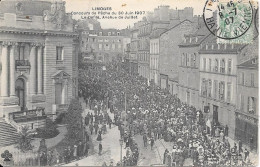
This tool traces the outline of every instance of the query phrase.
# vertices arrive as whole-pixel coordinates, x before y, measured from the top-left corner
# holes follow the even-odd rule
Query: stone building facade
[[[1,58],[0,89],[0,117],[5,119],[6,122],[11,124],[18,129],[26,125],[33,129],[44,126],[44,120],[49,115],[52,119],[57,113],[66,109],[71,99],[77,97],[78,87],[78,36],[74,31],[73,21],[70,14],[66,14],[65,9],[65,2],[61,1],[55,1],[51,2],[47,1],[2,1],[0,4],[0,39],[1,43],[0,50]]]
[[[185,20],[180,23],[170,28],[166,31],[161,34],[160,37],[160,44],[159,48],[160,52],[159,59],[159,66],[160,80],[160,84],[161,88],[170,90],[175,89],[170,86],[177,84],[175,82],[178,77],[178,67],[180,63],[179,53],[180,53],[178,44],[179,45],[180,41],[182,41],[184,37],[184,34],[190,34],[193,29],[192,22],[188,20]],[[169,91],[175,94],[178,92]]]
[[[179,66],[178,77],[179,75],[178,84],[178,96],[181,101],[186,103],[187,104],[195,107],[199,110],[201,108],[199,100],[199,88],[200,90],[199,83],[199,78],[200,56],[198,52],[199,52],[200,46],[203,42],[205,42],[210,35],[207,31],[205,25],[198,30],[194,33],[185,35],[184,38],[183,42],[179,44],[180,52],[180,57],[181,61]]]
[[[150,80],[156,84],[154,85],[158,85],[159,87],[159,77],[160,79],[159,70],[159,56],[160,52],[159,48],[160,44],[160,37],[161,33],[162,33],[168,29],[165,28],[156,28],[158,29],[154,29],[150,36]]]
[[[216,44],[215,39],[202,45],[199,52],[200,54],[200,100],[202,109],[208,108],[206,118],[210,121],[212,125],[222,126],[222,127],[227,125],[229,129],[229,137],[234,139],[235,133],[235,113],[237,101],[237,70],[238,58],[242,49],[245,45],[233,44]]]
[[[139,75],[149,80],[149,71],[150,53],[150,49],[149,36],[152,30],[152,24],[145,19],[146,20],[142,20],[142,21],[139,28],[138,37],[139,44],[138,53],[138,71]]]

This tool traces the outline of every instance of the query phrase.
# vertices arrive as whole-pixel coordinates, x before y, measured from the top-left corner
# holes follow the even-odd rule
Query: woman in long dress
[[[97,139],[97,141],[101,141],[102,139],[102,135],[101,137],[102,133],[103,132],[99,131]]]

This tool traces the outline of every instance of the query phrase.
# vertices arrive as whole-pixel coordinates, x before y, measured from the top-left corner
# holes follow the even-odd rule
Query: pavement
[[[104,162],[108,165],[110,165],[111,160],[113,163],[115,167],[116,163],[120,162],[121,156],[121,148],[119,140],[120,138],[120,131],[119,131],[117,126],[113,125],[112,126],[110,130],[108,126],[107,129],[107,133],[103,135],[102,136],[102,141],[101,141],[103,148],[102,153],[100,156],[98,153],[98,149],[99,141],[96,140],[97,136],[96,134],[91,135],[91,137],[93,145],[93,150],[90,150],[90,154],[89,156],[77,161],[72,162],[68,164],[62,165],[65,166],[101,166],[105,163]],[[89,108],[81,98],[82,109],[83,107],[84,111],[82,115],[85,116],[88,112],[93,113],[93,111],[89,109]],[[123,145],[122,150],[122,157],[126,155],[126,151]],[[113,114],[109,112],[108,112],[111,118],[113,118]]]
[[[108,129],[108,131],[106,134],[102,135],[102,140],[101,142],[103,147],[102,154],[100,155],[98,155],[98,147],[99,143],[96,139],[97,135],[93,135],[91,136],[93,140],[92,140],[94,148],[94,150],[91,155],[78,161],[73,162],[65,165],[63,166],[73,166],[77,165],[82,166],[102,166],[105,161],[107,165],[109,165],[112,159],[114,165],[118,162],[120,162],[120,155],[121,150],[120,149],[121,147],[119,141],[120,137],[120,133],[117,127],[115,126],[114,126],[110,129]],[[122,155],[124,156],[126,151],[124,150],[126,149],[122,149]]]

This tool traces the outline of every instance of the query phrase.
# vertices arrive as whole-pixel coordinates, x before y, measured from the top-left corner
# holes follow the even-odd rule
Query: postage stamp
[[[253,8],[251,2],[248,0],[208,0],[204,7],[203,14],[203,18],[207,28],[208,28],[211,33],[218,37],[218,43],[251,43],[254,36],[254,26],[252,26],[253,22]]]

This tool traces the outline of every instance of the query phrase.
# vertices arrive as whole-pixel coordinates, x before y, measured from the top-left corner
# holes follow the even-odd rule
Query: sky
[[[76,12],[85,12],[92,11],[92,7],[111,7],[113,11],[125,11],[123,12],[130,11],[153,11],[155,7],[156,8],[161,5],[168,5],[173,9],[182,9],[186,7],[193,7],[194,9],[194,15],[202,15],[203,11],[203,8],[205,4],[206,0],[65,0],[66,2],[66,11],[67,13]],[[137,22],[138,20],[142,19],[143,16],[139,16],[138,19],[125,19],[121,20],[115,19],[116,20],[108,19],[101,19],[97,20],[101,23],[101,28],[114,28],[121,29],[125,28],[130,25],[131,26],[133,26],[133,23]],[[80,15],[74,15],[73,18],[78,19],[82,18],[81,17]],[[121,5],[126,4],[123,6]]]

